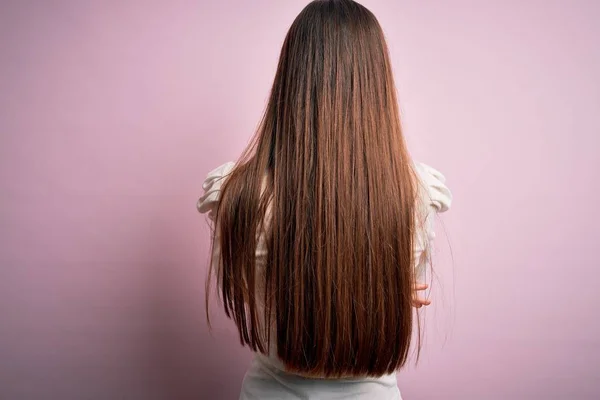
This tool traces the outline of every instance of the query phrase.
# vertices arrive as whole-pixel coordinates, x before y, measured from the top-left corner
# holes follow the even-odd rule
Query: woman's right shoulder
[[[447,211],[451,207],[452,201],[452,194],[446,183],[446,178],[440,171],[426,164],[419,162],[415,162],[415,168],[425,192],[426,196],[426,201],[439,213]]]

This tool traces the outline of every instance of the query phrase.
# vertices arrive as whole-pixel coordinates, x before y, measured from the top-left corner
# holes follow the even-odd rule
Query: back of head
[[[256,351],[267,352],[271,341],[276,342],[277,354],[288,370],[308,375],[327,377],[377,375],[393,372],[405,363],[410,345],[413,322],[411,299],[414,276],[412,255],[416,190],[416,181],[401,131],[395,87],[383,32],[374,15],[360,4],[350,0],[318,0],[309,4],[294,21],[285,39],[265,115],[253,141],[224,186],[217,214],[217,231],[222,251],[216,270],[226,313],[236,322],[242,343]],[[264,229],[269,257],[265,265],[257,269],[255,254],[258,235]],[[268,226],[262,226],[268,209]],[[266,187],[260,187],[265,175]]]

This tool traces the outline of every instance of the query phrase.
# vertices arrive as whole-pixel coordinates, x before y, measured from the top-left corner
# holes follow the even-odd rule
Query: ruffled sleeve
[[[422,163],[417,163],[416,165],[417,171],[422,182],[426,189],[429,205],[434,208],[436,212],[440,213],[446,211],[450,208],[452,200],[452,194],[445,184],[446,180],[444,176],[438,171],[432,167]]]
[[[216,207],[218,204],[220,196],[221,188],[226,179],[225,179],[231,172],[235,166],[235,162],[227,162],[214,169],[208,173],[202,185],[203,193],[197,202],[197,210],[201,213],[207,213],[209,218],[213,221],[215,217]]]
[[[446,180],[443,174],[428,165],[420,163],[416,163],[415,168],[420,181],[420,185],[421,201],[418,208],[418,214],[417,218],[418,232],[415,242],[414,248],[415,266],[419,278],[422,279],[425,272],[425,268],[430,259],[430,252],[431,242],[435,239],[434,224],[434,216],[439,213],[445,212],[451,207],[452,199],[452,194],[445,184]]]

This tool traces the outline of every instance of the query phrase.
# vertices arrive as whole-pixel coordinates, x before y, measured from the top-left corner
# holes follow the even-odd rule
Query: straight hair
[[[215,219],[213,246],[218,240],[221,250],[218,259],[210,259],[208,287],[215,272],[225,314],[236,323],[242,344],[265,355],[274,344],[278,357],[288,371],[314,377],[379,376],[396,371],[407,362],[415,318],[411,303],[415,278],[413,251],[417,206],[417,178],[402,134],[395,84],[384,34],[375,16],[366,8],[351,0],[317,0],[308,4],[291,25],[282,47],[277,70],[263,118],[252,141],[223,185]],[[267,251],[265,262],[257,265],[256,250],[262,235]]]

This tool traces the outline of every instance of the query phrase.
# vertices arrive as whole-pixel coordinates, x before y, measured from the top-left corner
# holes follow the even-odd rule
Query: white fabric
[[[275,349],[270,349],[269,355],[265,355],[257,353],[244,379],[239,400],[265,400],[269,399],[286,400],[314,399],[325,400],[333,399],[390,400],[401,400],[395,373],[377,378],[344,379],[330,380],[308,378],[286,372],[281,361],[277,358]],[[413,166],[420,179],[420,193],[422,201],[420,205],[417,220],[420,227],[416,238],[414,248],[417,272],[422,278],[430,254],[426,250],[435,236],[433,228],[433,218],[435,214],[447,211],[451,205],[452,196],[445,184],[445,178],[440,172],[425,164],[417,163]],[[197,202],[198,211],[207,214],[212,221],[215,217],[215,210],[218,203],[221,188],[228,175],[235,166],[235,162],[227,162],[214,169],[207,174],[202,186],[204,192]],[[261,236],[258,243],[257,254],[257,269],[262,265],[266,257],[266,250]],[[220,247],[217,239],[213,248],[214,259],[218,259]]]

